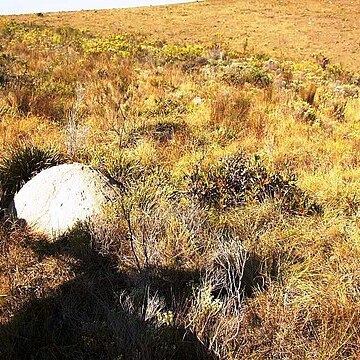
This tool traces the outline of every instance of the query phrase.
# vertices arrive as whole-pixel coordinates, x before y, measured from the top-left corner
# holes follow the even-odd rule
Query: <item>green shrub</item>
[[[15,147],[9,150],[5,157],[2,160],[0,164],[0,185],[2,190],[2,194],[0,202],[1,207],[8,207],[15,193],[19,191],[22,186],[33,177],[42,170],[61,163],[63,162],[63,160],[59,153],[52,149],[41,149],[37,147],[27,146],[20,147]]]
[[[241,154],[222,159],[219,166],[213,166],[208,169],[202,169],[199,165],[196,170],[190,177],[190,193],[201,203],[206,206],[212,206],[225,209],[231,207],[244,205],[250,202],[257,202],[261,203],[267,200],[272,200],[278,202],[281,210],[291,213],[308,215],[321,212],[320,206],[315,203],[300,189],[296,185],[295,176],[285,179],[280,173],[269,173],[258,157],[253,160]]]

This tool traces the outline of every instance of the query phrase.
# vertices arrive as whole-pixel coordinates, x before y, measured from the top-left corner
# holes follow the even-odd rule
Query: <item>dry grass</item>
[[[122,183],[123,195],[108,210],[107,220],[89,228],[80,228],[57,242],[50,243],[16,224],[2,218],[0,229],[0,355],[7,359],[28,358],[50,359],[71,358],[189,359],[193,358],[252,359],[356,359],[359,353],[360,258],[359,213],[360,92],[358,75],[326,61],[292,61],[285,57],[275,58],[244,49],[237,53],[221,42],[198,46],[167,43],[144,35],[93,36],[73,29],[19,24],[1,19],[0,86],[0,159],[4,169],[13,157],[12,148],[37,148],[46,153],[50,148],[64,158],[91,164]],[[213,2],[168,7],[114,11],[110,14],[156,14],[197,10],[199,22],[205,11],[209,11],[209,22],[216,12],[237,11],[243,2]],[[38,20],[86,17],[94,13],[46,15]],[[298,11],[322,5],[322,16],[335,4],[310,2]],[[277,9],[288,12],[295,3],[287,2],[288,7],[267,8],[266,15]],[[10,177],[28,165],[20,161]],[[91,21],[97,24],[96,17],[110,12],[97,12]],[[316,211],[304,211],[314,204]],[[189,27],[188,37],[194,40]]]
[[[168,6],[96,11],[70,12],[47,14],[43,17],[32,15],[12,16],[17,21],[23,21],[54,26],[71,26],[99,34],[105,35],[129,32],[138,32],[150,34],[154,37],[177,43],[212,43],[220,33],[225,42],[231,44],[231,48],[241,51],[244,49],[259,52],[264,52],[277,56],[285,54],[295,59],[308,59],[313,54],[322,54],[335,62],[339,62],[355,71],[359,62],[359,45],[358,8],[355,2],[348,0],[333,2],[325,0],[305,0],[300,3],[294,0],[283,2],[273,0],[265,2],[259,0],[250,2],[242,0],[208,0],[203,2]]]

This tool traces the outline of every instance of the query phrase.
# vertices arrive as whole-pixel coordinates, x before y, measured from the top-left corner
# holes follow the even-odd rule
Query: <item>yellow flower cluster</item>
[[[172,311],[169,311],[165,312],[159,312],[157,315],[157,319],[158,321],[161,325],[172,326],[174,325],[174,315]]]

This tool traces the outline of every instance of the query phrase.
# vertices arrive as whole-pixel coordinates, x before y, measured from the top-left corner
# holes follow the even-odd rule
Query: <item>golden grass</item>
[[[165,44],[151,37],[127,34],[116,37],[94,36],[66,28],[37,27],[1,20],[0,91],[0,160],[8,158],[8,149],[22,145],[56,149],[68,159],[91,164],[116,178],[126,190],[117,204],[110,208],[107,221],[89,229],[87,235],[76,232],[52,245],[4,220],[0,228],[0,292],[2,355],[9,358],[36,356],[44,359],[50,352],[55,359],[74,356],[111,358],[115,356],[166,358],[186,356],[190,358],[259,359],[355,359],[360,351],[359,234],[360,175],[359,168],[359,76],[336,65],[271,57],[242,48],[243,34],[239,31],[230,38],[230,26],[260,26],[276,13],[282,21],[267,28],[269,43],[282,42],[273,52],[283,51],[291,58],[319,49],[315,43],[299,50],[304,39],[300,36],[295,49],[295,30],[286,22],[295,19],[306,35],[317,25],[307,23],[317,19],[321,28],[316,38],[324,48],[335,34],[331,32],[323,39],[329,19],[336,16],[334,3],[306,1],[301,8],[292,1],[284,5],[253,3],[212,1],[171,7],[17,17],[21,20],[85,27],[91,21],[93,31],[106,18],[108,35],[141,23],[145,33],[156,16],[158,26],[152,33],[168,40],[201,42],[201,46]],[[237,178],[222,168],[225,157],[235,158],[240,153],[250,159],[244,168],[253,183],[243,202],[231,202]],[[233,51],[226,42],[214,44],[211,30],[216,26],[238,51]],[[310,213],[298,206],[305,198],[315,202],[323,210]],[[256,169],[254,155],[260,156],[264,167],[262,179],[252,175]],[[334,59],[347,53],[342,42],[332,47]],[[350,17],[347,26],[352,25],[351,4],[343,2],[344,12]],[[249,35],[249,47],[263,33],[259,30]],[[272,193],[262,194],[268,185],[285,187]],[[299,208],[282,202],[289,192]],[[203,30],[197,38],[195,23],[203,24]],[[350,67],[352,63],[349,54],[342,60]],[[298,178],[293,183],[284,181],[293,174]],[[255,197],[251,190],[258,190],[263,197]],[[257,50],[268,49],[260,41]],[[124,20],[117,29],[117,16]],[[188,30],[180,27],[180,17]],[[284,28],[284,32],[276,33],[277,27]]]
[[[53,13],[40,17],[33,15],[10,16],[10,18],[19,21],[31,22],[53,26],[71,26],[98,34],[105,35],[129,32],[140,32],[175,43],[211,43],[220,35],[233,48],[241,51],[245,48],[278,56],[283,54],[294,59],[308,59],[312,55],[321,53],[335,62],[339,62],[349,68],[357,71],[359,60],[359,44],[357,40],[360,36],[358,24],[357,4],[348,0],[333,2],[327,1],[305,0],[300,3],[294,0],[283,2],[273,0],[265,2],[260,0],[250,2],[242,0],[209,0],[202,2],[167,6],[110,10]]]

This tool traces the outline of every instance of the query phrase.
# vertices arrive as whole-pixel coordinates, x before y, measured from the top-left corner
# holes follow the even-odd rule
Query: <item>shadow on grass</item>
[[[171,306],[185,301],[186,295],[191,290],[192,282],[197,281],[198,274],[180,271],[161,270],[144,270],[144,274],[138,274],[136,282],[130,275],[117,272],[114,262],[87,246],[75,244],[67,237],[54,243],[38,242],[31,245],[40,257],[68,255],[80,260],[76,269],[76,277],[53,291],[52,295],[45,298],[31,300],[6,324],[0,327],[0,358],[10,359],[215,359],[191,332],[179,326],[162,325],[147,316],[146,307],[150,306],[147,300],[152,293],[161,295],[167,308],[171,310]],[[138,306],[135,302],[128,306],[124,306],[123,297],[138,299]]]

